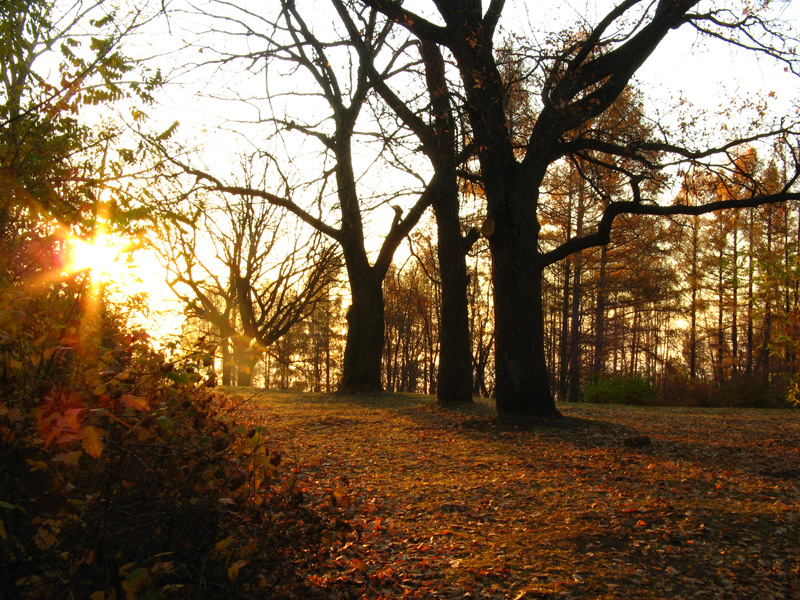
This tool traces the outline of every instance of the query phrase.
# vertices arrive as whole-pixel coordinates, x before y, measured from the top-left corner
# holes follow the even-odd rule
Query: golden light
[[[92,241],[86,241],[79,238],[71,238],[68,243],[69,247],[67,264],[65,266],[69,272],[76,272],[86,270],[90,271],[94,282],[120,282],[128,272],[122,256],[131,249],[131,244],[120,236],[98,233]]]
[[[182,307],[166,283],[166,272],[153,251],[147,249],[146,243],[141,240],[131,240],[112,233],[99,232],[89,241],[70,235],[66,236],[66,250],[63,271],[71,273],[89,271],[92,290],[96,291],[102,286],[110,301],[121,302],[135,295],[146,295],[145,303],[129,314],[131,327],[144,329],[157,341],[167,341],[180,332],[183,321]]]

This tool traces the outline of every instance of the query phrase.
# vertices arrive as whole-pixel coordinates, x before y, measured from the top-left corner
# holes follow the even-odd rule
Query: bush
[[[313,562],[325,525],[319,515],[302,504],[302,491],[293,473],[283,470],[279,451],[268,443],[267,428],[239,425],[231,416],[224,397],[213,394],[203,371],[208,349],[201,346],[189,355],[177,359],[151,350],[146,335],[114,326],[102,335],[103,322],[88,328],[52,304],[19,292],[0,294],[0,558],[0,598],[89,598],[93,599],[291,597],[296,572]],[[104,346],[110,339],[119,345]]]
[[[585,386],[584,393],[584,400],[591,403],[613,404],[651,405],[656,395],[651,379],[637,374],[627,374],[625,375],[613,375],[605,377],[599,377]]]
[[[719,386],[716,396],[716,405],[727,407],[768,408],[787,408],[792,405],[787,401],[785,386],[776,386],[766,385],[758,378],[752,377],[738,376]]]
[[[680,407],[714,407],[717,403],[717,388],[713,383],[697,378],[691,378],[673,366],[669,366],[667,370],[663,387],[663,391],[658,403],[665,406]]]

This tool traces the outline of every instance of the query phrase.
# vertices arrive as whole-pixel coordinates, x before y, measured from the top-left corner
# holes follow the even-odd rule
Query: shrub
[[[715,385],[711,382],[696,378],[692,379],[676,368],[672,367],[667,369],[663,386],[663,391],[657,403],[665,406],[680,407],[711,407],[717,404],[717,390]]]
[[[586,385],[584,391],[584,400],[591,403],[645,405],[651,404],[656,395],[651,379],[638,374],[627,374],[623,375],[613,375],[605,377],[599,377]]]
[[[765,385],[759,378],[753,377],[738,376],[724,383],[717,389],[716,398],[716,405],[727,407],[768,408],[786,408],[792,406],[787,402],[785,386]]]
[[[186,357],[170,357],[150,349],[146,334],[117,328],[113,335],[98,335],[104,323],[82,324],[52,304],[19,292],[0,294],[0,557],[0,598],[78,598],[130,600],[141,598],[234,598],[248,596],[288,597],[295,582],[293,572],[299,564],[313,560],[323,526],[320,516],[302,505],[302,492],[293,473],[283,470],[279,450],[269,445],[266,427],[246,427],[232,418],[224,397],[213,394],[203,370],[208,350],[201,346]],[[104,346],[110,339],[119,345]]]

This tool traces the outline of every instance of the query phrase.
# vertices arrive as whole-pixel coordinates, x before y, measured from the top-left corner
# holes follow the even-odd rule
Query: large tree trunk
[[[544,342],[543,269],[537,262],[537,236],[529,231],[524,234],[501,213],[490,215],[489,236],[492,250],[496,344],[496,403],[498,415],[503,421],[522,422],[533,417],[560,417],[550,389]],[[518,219],[516,223],[527,222],[533,230],[532,219]],[[524,202],[530,207],[529,198],[523,198]]]
[[[426,81],[431,101],[433,142],[435,149],[431,156],[436,170],[443,177],[432,202],[437,224],[439,264],[442,294],[442,312],[440,318],[440,336],[439,369],[437,381],[437,398],[441,404],[472,403],[472,360],[467,293],[468,279],[465,255],[478,236],[477,230],[471,230],[466,239],[461,234],[456,149],[456,126],[453,118],[444,60],[440,50],[434,43],[422,42],[421,55],[426,68]]]
[[[468,279],[466,261],[466,253],[471,240],[463,238],[460,231],[460,221],[458,211],[458,192],[454,178],[434,204],[437,223],[438,241],[438,253],[442,290],[442,313],[440,319],[440,351],[437,394],[438,401],[443,404],[472,403],[472,360],[467,293]]]
[[[252,377],[255,366],[258,360],[258,355],[253,349],[249,347],[248,340],[242,337],[232,339],[233,349],[233,356],[236,366],[237,385],[247,387],[252,386]]]
[[[349,273],[352,303],[346,315],[348,326],[343,364],[343,375],[339,387],[340,392],[348,392],[381,391],[381,362],[383,354],[384,336],[384,301],[380,278],[375,276],[374,272],[370,269],[357,275],[353,273]]]
[[[437,393],[438,401],[445,404],[472,402],[472,360],[467,297],[466,293],[468,282],[465,255],[459,251],[463,243],[460,234],[456,233],[458,237],[457,245],[453,248],[451,243],[443,244],[439,228],[439,257],[442,285],[442,308],[440,338],[440,352]]]
[[[544,347],[544,325],[541,286],[541,271],[531,274],[532,268],[523,269],[529,273],[514,274],[519,270],[495,254],[495,281],[496,373],[496,399],[498,415],[503,420],[516,421],[534,417],[560,417],[551,393]]]

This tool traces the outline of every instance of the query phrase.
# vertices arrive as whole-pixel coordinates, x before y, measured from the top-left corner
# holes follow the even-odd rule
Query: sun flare
[[[62,238],[65,242],[60,274],[84,272],[89,273],[93,298],[101,287],[110,302],[124,303],[132,299],[133,310],[129,315],[131,327],[145,329],[156,341],[165,341],[174,337],[176,332],[180,332],[183,321],[182,311],[166,281],[166,274],[154,251],[147,248],[147,242],[142,239],[128,238],[115,234],[99,231],[89,240],[68,234]]]
[[[87,241],[75,237],[69,240],[69,252],[68,271],[75,272],[87,270],[91,271],[92,278],[96,281],[117,281],[126,270],[123,255],[130,247],[130,243],[119,236],[109,235],[101,233],[95,236],[93,240]]]

